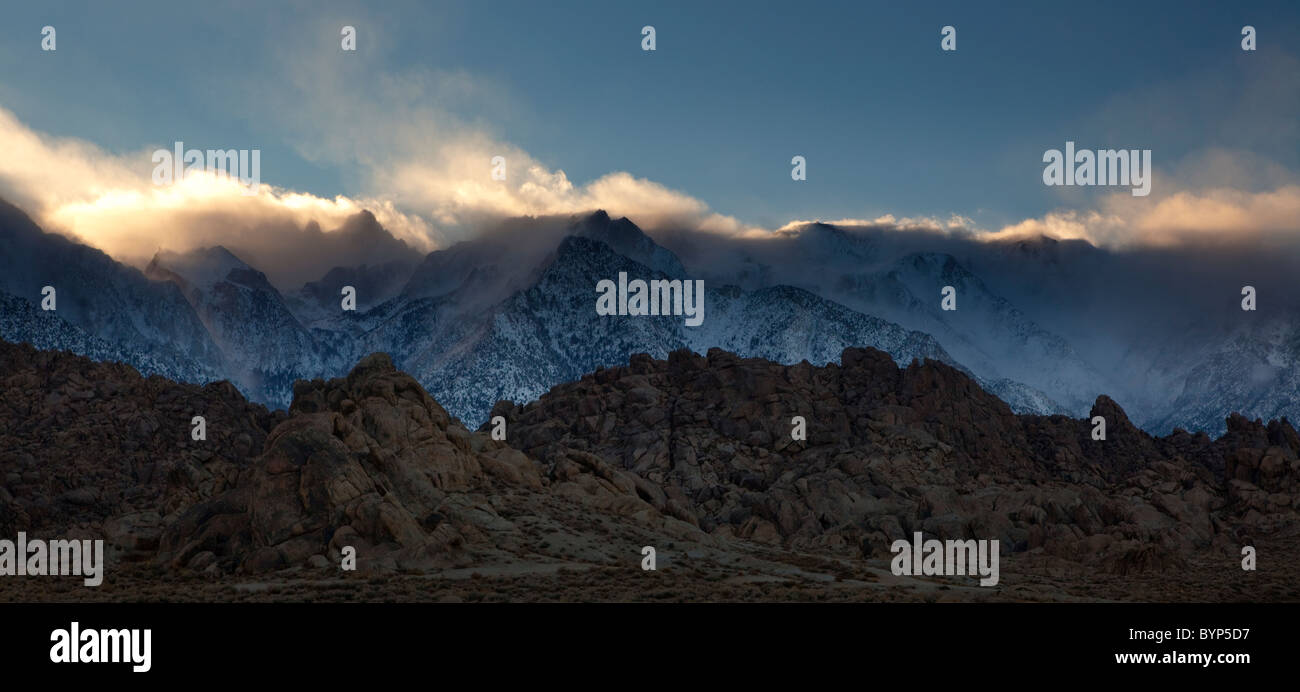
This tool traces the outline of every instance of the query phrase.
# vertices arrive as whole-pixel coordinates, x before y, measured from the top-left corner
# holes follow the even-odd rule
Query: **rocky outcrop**
[[[285,415],[246,401],[228,382],[201,386],[178,384],[156,376],[145,378],[129,365],[98,363],[79,356],[0,342],[0,535],[11,537],[19,530],[39,535],[102,537],[127,559],[147,559],[154,554],[166,519],[225,489],[262,449],[268,433]],[[207,440],[200,442],[192,437],[194,416],[203,416]]]
[[[1228,433],[1216,444],[1221,454],[1228,501],[1233,512],[1244,516],[1264,530],[1278,530],[1286,525],[1287,509],[1300,509],[1300,455],[1300,437],[1286,419],[1264,423],[1260,420],[1250,421],[1234,413],[1227,421]]]
[[[1116,402],[1100,396],[1091,414],[1107,418],[1106,440],[1093,440],[1090,420],[1016,414],[962,372],[939,361],[914,362],[901,369],[880,350],[846,349],[839,364],[786,366],[712,349],[706,357],[679,350],[662,361],[638,354],[624,367],[601,369],[523,406],[501,401],[492,414],[505,418],[505,442],[493,439],[493,423],[469,432],[383,353],[364,358],[345,378],[297,382],[290,410],[273,412],[248,402],[227,382],[198,387],[142,377],[130,367],[0,342],[0,533],[106,539],[112,561],[150,563],[167,573],[219,575],[338,568],[350,546],[362,572],[442,572],[464,568],[553,570],[572,563],[636,570],[643,546],[659,546],[678,559],[710,560],[719,579],[753,568],[786,575],[815,559],[835,562],[832,571],[863,578],[898,538],[997,539],[1005,559],[1048,560],[1073,575],[1163,573],[1208,556],[1238,556],[1241,546],[1264,535],[1295,536],[1299,438],[1289,423],[1228,419],[1228,434],[1217,440],[1181,432],[1154,439],[1132,425]],[[192,416],[205,417],[207,440],[191,438]],[[807,435],[791,435],[801,418]]]
[[[375,354],[361,361],[346,378],[297,382],[289,419],[270,432],[262,455],[239,473],[231,488],[184,512],[164,533],[158,559],[173,565],[213,564],[220,568],[257,572],[307,564],[313,558],[339,563],[343,547],[350,545],[368,566],[418,569],[463,563],[466,543],[480,541],[501,521],[485,498],[474,498],[471,492],[490,493],[496,483],[541,488],[537,466],[522,454],[461,428],[410,376],[397,372],[386,354]]]
[[[1295,480],[1296,435],[1286,421],[1271,423],[1267,433],[1230,422],[1237,436],[1215,444],[1204,436],[1154,439],[1133,425],[1116,402],[1100,396],[1091,413],[1107,420],[1106,440],[1093,440],[1090,420],[1018,415],[960,371],[934,360],[897,368],[887,354],[871,349],[845,349],[840,364],[783,366],[759,359],[743,359],[715,348],[705,357],[679,350],[663,361],[635,355],[626,367],[603,369],[522,406],[502,401],[492,413],[507,418],[511,444],[546,463],[552,474],[576,454],[592,456],[645,482],[629,490],[716,536],[738,537],[788,548],[868,556],[887,555],[891,542],[917,532],[939,539],[999,539],[1007,552],[1041,552],[1119,573],[1162,568],[1198,550],[1238,551],[1243,535],[1295,525]],[[793,439],[797,416],[806,422],[806,440]],[[1231,469],[1227,482],[1214,474],[1215,467]]]

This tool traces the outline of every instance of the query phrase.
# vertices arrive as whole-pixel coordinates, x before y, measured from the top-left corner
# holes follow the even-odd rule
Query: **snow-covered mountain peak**
[[[569,229],[573,235],[603,242],[616,252],[637,262],[674,278],[683,278],[687,273],[681,262],[672,252],[661,246],[625,216],[614,220],[603,210],[598,210],[587,216],[576,219]]]

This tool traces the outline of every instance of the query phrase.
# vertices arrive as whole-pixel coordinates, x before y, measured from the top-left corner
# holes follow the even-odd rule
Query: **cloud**
[[[1256,192],[1224,187],[1173,191],[1155,199],[1134,198],[1126,192],[1105,196],[1096,210],[1061,210],[1006,226],[998,231],[980,234],[983,239],[996,240],[1041,234],[1060,239],[1084,239],[1096,245],[1115,248],[1160,247],[1187,245],[1294,245],[1300,242],[1300,185],[1288,184],[1269,190]]]
[[[365,172],[362,195],[325,198],[264,183],[259,194],[247,197],[237,182],[208,175],[191,175],[169,186],[152,185],[151,149],[115,155],[81,139],[49,137],[22,124],[12,112],[0,108],[0,192],[28,210],[48,229],[66,233],[128,262],[143,264],[158,250],[180,251],[217,244],[240,249],[279,284],[295,286],[338,264],[387,261],[404,255],[399,248],[367,256],[348,243],[321,243],[322,235],[339,230],[365,209],[378,224],[415,251],[425,252],[508,217],[574,214],[601,208],[616,216],[628,216],[646,229],[670,228],[758,238],[791,233],[813,221],[795,220],[772,232],[714,212],[701,199],[625,172],[612,172],[584,185],[574,185],[562,170],[549,169],[518,148],[502,142],[427,103],[404,110],[393,106],[395,95],[345,116],[376,119],[367,136],[333,139],[348,147],[316,149],[315,157],[341,163],[351,158]],[[1125,190],[1100,197],[1095,208],[1058,210],[993,230],[979,228],[971,218],[960,215],[829,220],[827,224],[960,234],[993,240],[1042,234],[1061,239],[1081,239],[1112,248],[1190,244],[1293,243],[1300,238],[1300,185],[1287,170],[1247,153],[1211,150],[1186,159],[1162,174],[1151,197],[1134,198]],[[439,120],[452,136],[445,140],[414,126],[422,118]],[[506,156],[507,181],[491,180],[491,158]],[[395,79],[373,96],[382,96],[400,84],[429,84],[436,77]],[[325,136],[336,123],[328,117],[315,125]],[[401,100],[409,105],[425,98],[415,91]],[[1244,183],[1269,189],[1244,190],[1234,185]],[[338,252],[305,252],[328,245]],[[332,134],[312,141],[330,142]]]
[[[814,223],[822,223],[835,226],[852,227],[871,227],[904,231],[924,231],[946,233],[968,233],[976,228],[975,222],[969,217],[953,213],[947,219],[931,216],[909,217],[897,217],[892,214],[886,214],[869,220],[848,218],[835,220],[798,220],[792,221],[777,229],[777,233],[797,232],[801,227]]]
[[[240,94],[247,119],[265,140],[286,142],[306,161],[340,173],[347,195],[324,197],[296,190],[267,170],[260,194],[247,198],[235,183],[208,176],[191,177],[165,188],[151,184],[151,151],[171,142],[141,142],[139,150],[116,154],[80,139],[50,137],[0,108],[0,193],[22,206],[48,229],[66,233],[130,262],[143,263],[159,249],[178,251],[215,244],[247,249],[249,262],[294,265],[296,256],[310,267],[259,266],[280,283],[296,281],[322,263],[360,260],[344,253],[294,253],[283,248],[315,248],[366,209],[388,233],[420,252],[447,245],[510,217],[569,215],[599,209],[630,218],[647,230],[695,230],[722,236],[766,238],[774,232],[715,211],[692,194],[624,171],[612,171],[588,181],[572,181],[564,170],[510,143],[496,128],[506,128],[523,108],[511,100],[508,86],[464,71],[420,67],[390,70],[382,47],[340,58],[337,42],[311,38],[336,35],[340,24],[379,25],[372,17],[342,18],[320,14],[315,28],[277,36],[261,72],[216,72],[211,93]],[[1156,191],[1148,198],[1134,198],[1125,190],[1086,202],[1091,208],[1063,209],[993,229],[980,228],[969,216],[894,216],[833,220],[828,223],[999,239],[1037,233],[1115,247],[1296,238],[1300,185],[1293,174],[1268,161],[1239,152],[1211,150],[1157,170]],[[505,157],[506,180],[492,180],[492,158]],[[776,228],[776,235],[792,233],[809,222],[800,220]],[[1271,91],[1249,92],[1268,105]],[[1281,138],[1292,141],[1294,125]],[[349,249],[349,243],[323,243]]]
[[[717,212],[697,198],[622,170],[576,185],[563,170],[546,165],[507,141],[470,113],[491,113],[512,108],[505,89],[464,72],[417,68],[393,73],[363,53],[339,64],[336,46],[285,43],[272,69],[259,75],[213,76],[228,93],[248,92],[249,117],[272,138],[284,139],[304,160],[340,171],[350,194],[327,198],[292,189],[263,166],[261,193],[249,197],[234,182],[207,175],[189,176],[169,186],[152,185],[153,149],[172,147],[172,142],[142,143],[140,150],[114,154],[82,139],[51,137],[23,123],[11,112],[0,108],[0,191],[50,230],[64,233],[131,263],[143,264],[159,249],[179,252],[219,243],[255,256],[278,256],[275,247],[309,247],[317,238],[312,229],[334,232],[365,208],[395,237],[422,252],[449,245],[505,218],[578,214],[598,209],[635,219],[643,228],[682,227],[727,234],[764,232]],[[260,266],[277,284],[298,280],[300,271]],[[492,158],[506,159],[506,180],[492,180]]]
[[[252,89],[254,103],[264,104],[266,118],[290,134],[290,144],[305,159],[351,172],[354,185],[367,197],[383,199],[430,222],[440,232],[439,244],[470,236],[483,226],[510,217],[568,215],[603,209],[615,216],[628,216],[645,228],[688,227],[719,233],[742,233],[762,230],[734,218],[713,212],[705,202],[686,193],[626,171],[611,171],[587,182],[572,181],[564,170],[534,157],[494,129],[508,126],[524,108],[511,99],[510,90],[491,78],[469,74],[463,70],[416,67],[394,70],[385,63],[383,52],[359,52],[340,62],[337,47],[311,42],[285,42],[272,62],[282,70],[264,75]],[[505,180],[492,179],[492,161],[497,156],[505,158]],[[321,16],[316,31],[328,34],[342,19]]]
[[[173,184],[162,186],[152,184],[152,149],[117,156],[81,139],[49,137],[26,126],[11,112],[0,108],[0,174],[0,193],[32,214],[47,230],[64,233],[130,263],[143,264],[158,250],[182,251],[219,244],[251,253],[247,260],[276,255],[275,249],[292,247],[304,251],[297,268],[275,264],[261,268],[274,278],[293,282],[305,275],[315,279],[336,264],[353,262],[354,254],[311,252],[322,247],[319,238],[322,228],[334,231],[357,223],[362,210],[369,210],[380,225],[415,250],[430,250],[430,229],[426,221],[397,209],[391,202],[377,199],[338,197],[327,199],[263,184],[259,193],[249,197],[237,181],[208,174],[190,174]],[[371,261],[382,261],[403,254],[401,247],[381,244],[388,252],[376,254]]]
[[[1100,247],[1120,249],[1209,246],[1229,246],[1294,247],[1300,244],[1300,183],[1286,183],[1270,189],[1251,191],[1225,185],[1172,190],[1145,198],[1135,198],[1126,190],[1102,196],[1094,208],[1062,209],[992,229],[981,227],[968,217],[954,213],[946,219],[935,217],[896,217],[890,213],[872,219],[796,220],[785,224],[773,233],[757,232],[754,237],[798,235],[809,224],[822,223],[834,226],[969,237],[988,242],[1043,236],[1064,240],[1083,240]],[[1203,172],[1203,177],[1219,182],[1223,178]],[[1243,178],[1248,175],[1260,176],[1260,172],[1243,172]],[[1278,177],[1275,170],[1267,176],[1271,181]]]

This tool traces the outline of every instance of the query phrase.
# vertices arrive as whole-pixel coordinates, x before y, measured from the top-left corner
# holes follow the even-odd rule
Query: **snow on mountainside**
[[[290,402],[293,380],[328,375],[344,371],[351,362],[350,357],[321,347],[313,336],[291,313],[280,295],[262,273],[250,267],[222,246],[182,253],[158,253],[146,268],[146,274],[155,280],[175,282],[224,354],[230,378],[258,400],[285,407]]]
[[[339,318],[343,287],[352,286],[356,292],[356,311],[364,312],[398,295],[406,284],[416,266],[413,262],[392,261],[376,265],[363,265],[352,267],[335,267],[319,280],[309,282],[299,289],[284,295],[285,304],[304,326],[328,328]]]
[[[750,289],[784,284],[797,286],[851,308],[935,337],[956,360],[970,369],[983,384],[1000,395],[1009,396],[1019,412],[1086,414],[1097,395],[1106,392],[1106,378],[1074,351],[1068,341],[1038,325],[1010,301],[998,295],[950,254],[926,248],[926,243],[904,244],[902,233],[882,234],[851,232],[832,225],[815,223],[783,231],[767,241],[740,245],[738,254],[717,246],[692,255],[708,277],[720,282],[735,282]],[[950,285],[956,290],[957,310],[941,310],[941,290]],[[739,258],[720,262],[715,259],[726,254]],[[691,242],[672,235],[680,244]]]
[[[1300,344],[1298,340],[1300,301],[1293,289],[1300,262],[1294,253],[1222,248],[1211,253],[1194,246],[1114,252],[1081,242],[1034,238],[985,244],[965,251],[963,260],[1000,293],[1015,296],[1016,304],[1040,324],[1062,336],[1107,374],[1105,388],[1131,412],[1134,421],[1153,434],[1167,434],[1176,427],[1222,435],[1228,415],[1235,412],[1250,418],[1300,417]],[[1260,295],[1257,310],[1243,311],[1241,289],[1249,283]]]
[[[950,346],[950,351],[960,360],[990,363],[992,371],[981,374],[987,377],[1010,379],[1049,393],[1068,409],[1062,413],[1081,415],[1087,413],[1097,396],[1106,392],[1104,376],[1080,357],[1065,339],[1042,328],[1009,301],[991,292],[982,280],[969,271],[950,255],[935,253],[915,253],[900,259],[885,277],[903,284],[923,307],[923,311],[895,315],[892,310],[881,310],[880,314],[897,317],[897,321],[910,327],[926,331]],[[957,310],[945,311],[940,308],[940,289],[952,285],[956,291]]]
[[[602,316],[595,313],[597,281],[626,272],[630,279],[670,278],[614,252],[607,244],[579,237],[565,238],[536,285],[509,298],[478,325],[439,326],[436,315],[441,305],[426,302],[400,318],[402,324],[437,334],[427,350],[406,355],[400,366],[417,377],[450,412],[473,424],[481,423],[496,400],[529,401],[558,384],[605,366],[624,364],[631,354],[645,352],[659,358],[682,346],[702,353],[714,346],[788,363],[808,360],[818,365],[837,360],[845,345],[871,345],[886,351],[903,365],[915,358],[929,358],[957,364],[932,338],[848,309],[798,289],[781,287],[750,294],[733,287],[706,288],[704,323],[698,327],[686,327],[684,316]],[[410,341],[389,333],[387,339]]]
[[[805,360],[817,366],[837,361],[844,348],[866,345],[888,352],[902,366],[913,358],[945,361],[976,379],[984,389],[1002,398],[1015,412],[1045,415],[1062,412],[1063,407],[1040,390],[1007,378],[987,379],[974,373],[929,335],[874,316],[860,313],[801,289],[789,286],[775,286],[747,292],[728,285],[709,297],[719,304],[701,328],[686,331],[690,348],[701,353],[714,346],[748,357],[758,357],[787,364]]]
[[[0,201],[0,337],[127,363],[142,371],[194,383],[227,377],[253,400],[286,407],[295,379],[337,376],[369,352],[386,351],[456,415],[471,423],[483,421],[498,398],[521,402],[602,366],[620,365],[638,351],[661,357],[681,346],[702,353],[714,347],[784,363],[835,361],[845,346],[876,346],[904,364],[917,357],[944,360],[963,370],[1018,412],[1083,414],[1099,393],[1122,400],[1142,427],[1162,433],[1176,427],[1222,433],[1228,412],[1263,418],[1294,416],[1300,408],[1300,307],[1288,298],[1287,257],[1275,258],[1276,267],[1220,265],[1189,250],[1122,254],[1080,243],[1038,239],[986,243],[942,235],[811,224],[758,240],[657,232],[673,241],[661,246],[629,221],[604,214],[514,219],[416,262],[399,252],[366,265],[340,266],[284,296],[259,271],[223,247],[156,256],[145,274],[62,236],[45,233],[18,209]],[[687,328],[682,317],[603,317],[595,314],[596,283],[621,271],[634,278],[705,279],[705,323]],[[1258,312],[1243,312],[1238,304],[1244,272],[1263,295]],[[346,284],[357,287],[358,311],[341,310],[339,289]],[[52,314],[39,310],[42,286],[57,288],[58,310]],[[957,288],[957,311],[940,310],[940,289],[948,284]],[[362,224],[361,231],[338,241],[345,249],[379,231]]]
[[[858,313],[798,288],[778,286],[746,292],[730,285],[707,291],[705,324],[686,330],[684,336],[691,349],[703,353],[716,346],[746,357],[758,357],[787,364],[806,360],[818,366],[837,360],[845,347],[868,345],[889,353],[903,366],[913,359],[934,359],[961,367],[933,338],[872,316]]]
[[[223,364],[220,351],[178,288],[168,283],[151,281],[138,270],[118,263],[102,252],[53,233],[45,233],[19,209],[0,200],[0,291],[39,305],[44,285],[56,289],[56,316],[84,333],[131,354],[148,354],[158,369],[148,371],[197,382],[211,374],[203,366],[219,372]]]
[[[212,368],[188,359],[161,357],[151,349],[137,350],[121,344],[115,344],[89,334],[59,317],[56,311],[45,311],[27,300],[0,291],[0,338],[13,343],[27,343],[41,350],[67,351],[101,361],[113,361],[128,364],[144,375],[159,375],[169,379],[203,384],[218,379],[218,373]]]
[[[171,298],[177,325],[190,321],[202,335],[199,359],[166,358],[173,344],[151,344],[137,334],[123,343],[103,335],[121,332],[94,322],[81,338],[75,330],[41,341],[98,357],[124,360],[146,370],[197,382],[224,375],[255,400],[283,408],[291,400],[293,380],[337,376],[364,355],[381,350],[414,375],[453,413],[471,422],[482,422],[497,399],[524,401],[600,367],[624,364],[633,353],[644,352],[660,357],[682,346],[703,353],[713,346],[789,364],[805,360],[820,365],[836,360],[846,346],[876,346],[906,365],[913,358],[942,360],[965,370],[934,338],[792,287],[776,285],[749,292],[733,286],[706,284],[704,324],[686,327],[683,316],[603,317],[595,314],[596,282],[625,271],[633,278],[688,278],[681,261],[629,222],[600,212],[586,216],[516,220],[482,238],[429,254],[417,268],[395,263],[373,267],[338,268],[285,299],[262,273],[222,246],[179,253],[160,252],[141,275],[90,249],[36,231],[40,238],[100,260],[95,273],[134,275],[140,288],[122,291],[128,301],[148,292]],[[1045,412],[1056,406],[1038,390],[1006,379],[986,378],[982,383],[1020,411]],[[41,315],[14,308],[5,333],[20,339],[39,332]],[[337,292],[342,285],[357,286],[360,311],[343,312]],[[112,309],[121,323],[147,321],[127,310]],[[41,251],[31,251],[28,264],[38,266],[45,260]],[[5,241],[13,245],[22,233],[7,233]]]
[[[1297,394],[1300,390],[1300,327],[1285,318],[1242,327],[1215,350],[1189,364],[1182,392],[1172,402],[1169,413],[1151,426],[1156,429],[1171,430],[1176,427],[1197,430],[1222,430],[1224,417],[1233,412],[1245,412],[1250,417],[1269,420],[1294,416],[1300,407]]]

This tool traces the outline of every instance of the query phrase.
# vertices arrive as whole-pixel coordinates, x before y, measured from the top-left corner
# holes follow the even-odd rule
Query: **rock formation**
[[[1155,439],[1134,426],[1115,401],[1099,396],[1091,415],[1107,418],[1106,440],[1093,440],[1089,420],[1016,414],[962,372],[935,360],[897,367],[887,354],[871,349],[846,349],[841,364],[784,366],[712,349],[706,356],[678,350],[662,361],[638,354],[626,366],[599,370],[523,405],[500,401],[492,413],[505,419],[506,441],[492,439],[492,423],[470,432],[382,353],[364,358],[344,379],[298,381],[287,413],[248,403],[228,382],[197,387],[139,375],[132,367],[0,342],[0,534],[106,539],[113,571],[137,564],[152,570],[144,583],[161,585],[169,574],[209,578],[337,572],[346,547],[354,550],[361,573],[449,574],[466,569],[537,575],[575,566],[637,574],[642,546],[659,546],[678,578],[695,573],[691,598],[710,598],[718,584],[754,571],[779,581],[812,570],[865,585],[886,574],[891,542],[921,533],[925,538],[998,540],[1005,560],[1038,574],[1064,575],[1051,593],[1060,595],[1098,575],[1148,574],[1179,581],[1188,565],[1233,565],[1242,547],[1264,537],[1289,541],[1297,535],[1300,436],[1286,420],[1264,423],[1233,416],[1220,440],[1181,431]],[[207,440],[191,439],[192,417],[205,417]],[[792,436],[796,416],[806,423],[806,440]],[[567,598],[594,598],[588,583]]]

